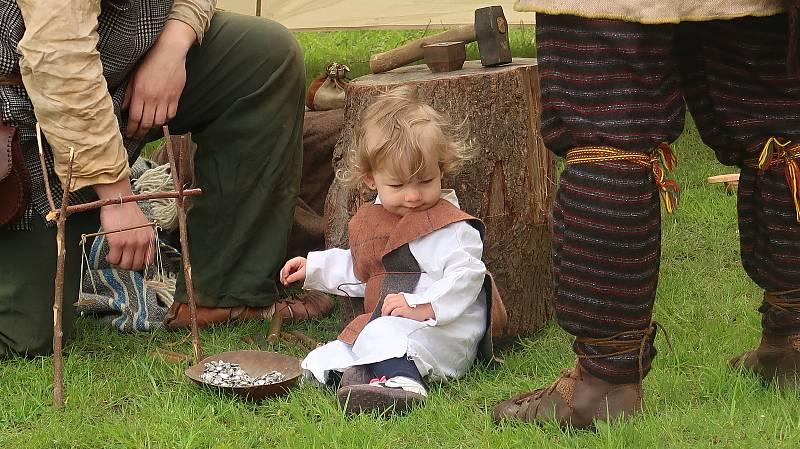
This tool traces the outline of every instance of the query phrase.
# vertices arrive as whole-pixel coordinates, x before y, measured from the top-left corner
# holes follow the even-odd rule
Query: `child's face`
[[[365,176],[364,181],[369,188],[377,191],[383,206],[388,211],[397,215],[404,216],[411,212],[423,211],[432,207],[439,201],[441,188],[441,171],[436,163],[431,167],[426,167],[423,173],[411,180],[406,181],[395,178],[382,170],[373,172]]]

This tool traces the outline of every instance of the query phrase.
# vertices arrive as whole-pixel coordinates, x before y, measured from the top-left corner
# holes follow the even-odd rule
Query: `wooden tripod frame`
[[[53,349],[54,365],[54,407],[64,408],[63,387],[63,338],[62,315],[65,261],[66,252],[65,243],[65,230],[67,218],[72,214],[100,208],[107,205],[128,203],[158,198],[176,198],[182,262],[190,312],[192,342],[195,363],[202,359],[202,350],[200,344],[196,316],[196,304],[194,300],[186,221],[185,198],[202,194],[202,189],[183,189],[183,173],[177,169],[182,166],[183,151],[179,150],[176,158],[168,126],[163,126],[164,138],[174,185],[174,191],[126,196],[70,206],[68,204],[74,158],[74,149],[70,148],[70,155],[66,181],[60,209],[55,208],[51,190],[49,184],[42,146],[39,138],[39,155],[45,182],[45,187],[51,211],[47,215],[48,221],[56,220],[57,229],[57,263],[55,281]],[[109,233],[122,232],[131,228],[108,231]],[[39,127],[37,123],[37,136],[40,136]]]

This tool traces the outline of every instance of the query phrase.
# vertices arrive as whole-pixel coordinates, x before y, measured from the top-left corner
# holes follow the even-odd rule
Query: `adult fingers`
[[[126,136],[131,137],[137,134],[139,129],[139,125],[141,121],[144,107],[144,104],[135,94],[131,100],[131,102],[128,113],[128,121],[126,131]]]
[[[141,138],[152,128],[155,121],[156,106],[151,104],[145,104],[137,131],[134,136]]]
[[[170,102],[167,109],[167,121],[168,121],[172,120],[177,114],[178,102],[176,99],[176,101]]]
[[[161,104],[156,107],[155,112],[153,125],[160,126],[166,123],[167,119],[167,111],[169,106],[165,104]]]
[[[130,104],[131,97],[132,93],[132,87],[133,83],[131,79],[127,85],[125,91],[123,101],[121,108],[122,110],[126,110]]]
[[[133,254],[130,269],[136,271],[143,269],[145,265],[144,262],[146,255],[146,249],[142,248],[132,248],[132,252]]]
[[[114,266],[118,266],[121,260],[123,251],[123,247],[118,243],[110,238],[106,240],[109,246],[109,251],[106,257],[108,263]]]
[[[133,267],[133,262],[135,255],[135,251],[136,253],[135,247],[126,245],[122,249],[122,253],[120,262],[118,267],[122,269],[129,270]]]

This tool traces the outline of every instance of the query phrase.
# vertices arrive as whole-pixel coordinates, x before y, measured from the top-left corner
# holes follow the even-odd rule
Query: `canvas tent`
[[[259,0],[219,0],[218,6],[227,10],[254,15],[260,2],[261,15],[273,19],[294,30],[315,30],[345,28],[411,28],[472,23],[474,10],[483,6],[502,5],[508,22],[513,25],[533,24],[534,14],[513,11],[514,0],[501,0],[497,1],[485,0]]]

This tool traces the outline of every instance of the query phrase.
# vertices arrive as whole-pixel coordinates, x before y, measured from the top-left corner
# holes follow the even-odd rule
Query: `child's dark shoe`
[[[373,376],[373,374],[369,366],[365,365],[358,365],[346,369],[342,375],[340,386],[340,388],[355,385],[369,384]]]
[[[388,380],[384,378],[371,380],[368,384],[359,384],[344,386],[337,391],[337,399],[347,415],[351,415],[363,412],[376,412],[382,416],[403,415],[414,407],[423,403],[427,396],[427,391],[422,385],[412,379],[397,376]]]

